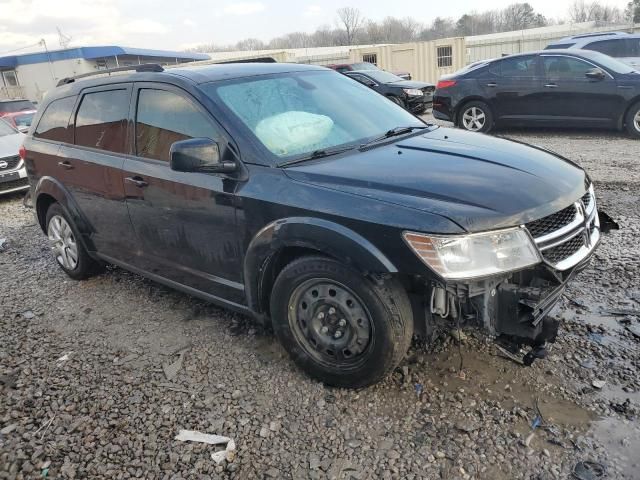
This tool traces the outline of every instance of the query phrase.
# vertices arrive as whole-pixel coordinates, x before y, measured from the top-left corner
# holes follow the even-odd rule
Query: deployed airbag
[[[255,133],[260,140],[270,151],[279,156],[289,155],[310,150],[325,139],[330,133],[334,124],[333,120],[327,116],[300,111],[289,111],[263,119],[256,126]]]

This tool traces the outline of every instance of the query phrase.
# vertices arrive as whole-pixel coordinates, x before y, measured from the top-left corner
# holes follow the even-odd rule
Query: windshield
[[[380,70],[368,70],[367,75],[377,82],[382,83],[391,83],[401,81],[405,80],[404,79],[392,73]]]
[[[16,134],[16,130],[5,121],[1,119],[0,120],[0,137]]]
[[[29,113],[27,114],[14,115],[13,119],[17,127],[28,127],[31,125],[34,115],[34,113]]]
[[[603,67],[616,73],[624,74],[625,73],[630,73],[636,70],[626,64],[607,55],[597,52],[593,51],[586,55],[585,53],[585,58],[592,60],[598,63]]]
[[[366,62],[359,62],[361,63],[356,63],[352,64],[353,70],[374,70],[378,71],[380,70],[376,65]]]
[[[0,102],[0,113],[15,112],[23,110],[28,110],[35,109],[35,106],[30,101],[26,100],[21,100],[23,101],[18,101]]]
[[[244,124],[267,149],[279,159],[287,159],[344,145],[358,145],[381,135],[397,126],[426,126],[423,122],[381,95],[343,75],[330,71],[311,71],[259,76],[205,84],[200,87],[214,100],[218,100]]]

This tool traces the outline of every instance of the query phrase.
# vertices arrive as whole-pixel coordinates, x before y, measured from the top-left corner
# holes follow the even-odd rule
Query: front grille
[[[581,199],[585,208],[587,211],[591,203],[591,195],[589,191],[586,192]]]
[[[569,257],[577,252],[585,244],[583,235],[579,234],[568,241],[557,246],[544,251],[543,255],[547,261],[553,264],[557,263]]]
[[[526,224],[526,227],[534,238],[549,234],[571,223],[575,219],[576,213],[576,207],[572,204],[564,209],[541,219]]]
[[[14,169],[19,165],[20,159],[19,155],[15,155],[15,156],[0,158],[0,172],[7,171]],[[6,166],[3,166],[3,162],[7,164]]]
[[[22,178],[6,182],[0,183],[0,193],[15,189],[22,187],[29,187],[28,178],[24,177],[26,178]]]

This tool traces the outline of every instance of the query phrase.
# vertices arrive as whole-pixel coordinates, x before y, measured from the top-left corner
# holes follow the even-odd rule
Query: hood
[[[397,87],[405,88],[422,89],[428,87],[434,87],[434,85],[429,83],[411,80],[404,80],[400,81],[392,82],[386,85],[399,86]]]
[[[545,216],[560,210],[580,198],[586,190],[586,174],[579,166],[547,151],[516,142],[457,129],[437,128],[426,133],[399,140],[391,144],[375,147],[363,152],[351,151],[345,154],[287,168],[284,172],[292,179],[439,215],[452,220],[466,231],[475,232],[519,225]]]
[[[21,147],[26,136],[22,133],[13,134],[4,136],[0,136],[0,158],[18,155],[20,147]]]

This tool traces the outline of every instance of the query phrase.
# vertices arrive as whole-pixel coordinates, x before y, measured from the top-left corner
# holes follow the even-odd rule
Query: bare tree
[[[265,44],[261,40],[254,38],[248,38],[237,43],[236,46],[237,50],[247,51],[260,50],[265,49]]]
[[[631,0],[628,4],[625,10],[625,16],[626,20],[635,23],[640,23],[640,0]]]
[[[590,2],[586,2],[583,0],[574,0],[569,9],[569,16],[572,22],[577,23],[591,21],[597,21],[611,23],[616,23],[623,22],[625,15],[619,8],[601,4],[596,0]],[[640,3],[640,0],[634,0],[639,3]]]
[[[350,45],[354,44],[357,34],[362,27],[365,20],[359,9],[351,7],[342,7],[337,10],[338,23],[343,29],[345,37],[346,45]]]

